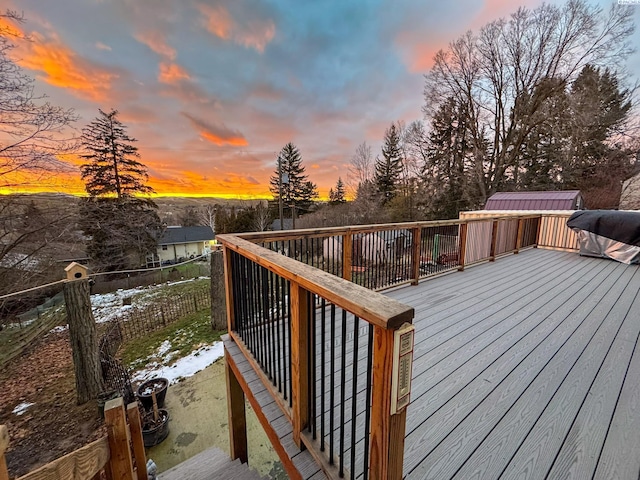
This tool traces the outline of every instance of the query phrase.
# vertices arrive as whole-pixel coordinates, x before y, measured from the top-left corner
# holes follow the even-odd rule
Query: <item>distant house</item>
[[[171,264],[181,262],[201,255],[210,253],[214,240],[215,236],[210,226],[191,226],[189,227],[167,227],[158,243],[157,255],[147,260],[147,267]]]
[[[279,219],[275,219],[272,223],[271,228],[273,231],[284,230],[289,230],[293,229],[293,220],[289,218],[284,218],[282,223],[283,223],[284,228],[281,227],[280,221]]]
[[[580,210],[584,208],[584,202],[581,194],[579,190],[567,190],[565,191],[538,191],[500,192],[496,193],[489,198],[485,206],[485,210],[542,210],[546,211],[551,210]]]

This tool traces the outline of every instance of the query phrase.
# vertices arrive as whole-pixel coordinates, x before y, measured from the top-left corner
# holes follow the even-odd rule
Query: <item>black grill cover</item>
[[[586,210],[584,211],[575,211],[567,221],[567,227],[574,229],[580,229],[623,243],[640,247],[640,212],[632,212],[609,210]]]

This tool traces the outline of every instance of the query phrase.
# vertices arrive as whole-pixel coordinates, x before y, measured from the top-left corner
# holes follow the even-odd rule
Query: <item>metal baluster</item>
[[[365,417],[364,446],[364,458],[363,462],[364,468],[364,480],[368,480],[369,472],[369,441],[371,409],[371,392],[372,378],[373,356],[373,338],[374,328],[372,324],[368,324],[367,364],[366,381]]]
[[[344,443],[345,415],[345,399],[346,381],[345,377],[346,365],[346,345],[347,323],[347,312],[343,308],[342,312],[341,353],[341,372],[340,379],[341,377],[340,394],[340,426],[339,430],[340,436],[339,442],[340,442],[339,450],[340,454],[339,469],[339,476],[344,477],[344,458],[345,454]]]
[[[357,384],[358,347],[359,327],[359,317],[354,316],[354,335],[353,358],[352,381],[352,395],[351,404],[352,408],[351,413],[351,463],[350,468],[352,479],[355,475],[355,456],[356,434],[356,430]]]
[[[331,303],[331,316],[330,320],[331,328],[331,343],[330,372],[330,411],[329,420],[330,424],[329,426],[330,446],[329,463],[333,465],[334,463],[334,416],[335,394],[335,327],[336,309],[335,304]]]
[[[321,436],[320,449],[323,453],[325,450],[325,396],[325,357],[326,341],[325,336],[326,322],[325,324],[326,316],[326,301],[323,297],[321,300],[321,344],[320,353],[321,357],[320,361],[321,375],[321,405],[320,414],[321,418],[320,435]]]

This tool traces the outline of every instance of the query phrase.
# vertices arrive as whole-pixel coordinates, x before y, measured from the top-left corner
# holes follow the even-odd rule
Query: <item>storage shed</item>
[[[582,196],[579,190],[567,190],[565,191],[537,191],[515,192],[499,192],[491,196],[487,201],[485,206],[485,210],[580,210],[584,208],[584,204]]]

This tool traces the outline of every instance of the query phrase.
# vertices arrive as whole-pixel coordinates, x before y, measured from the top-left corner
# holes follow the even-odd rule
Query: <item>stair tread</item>
[[[158,480],[209,480],[223,478],[230,480],[263,480],[263,477],[259,476],[257,472],[249,468],[248,464],[243,464],[237,459],[232,461],[227,454],[218,448],[213,447],[206,450],[162,473],[158,474]]]

